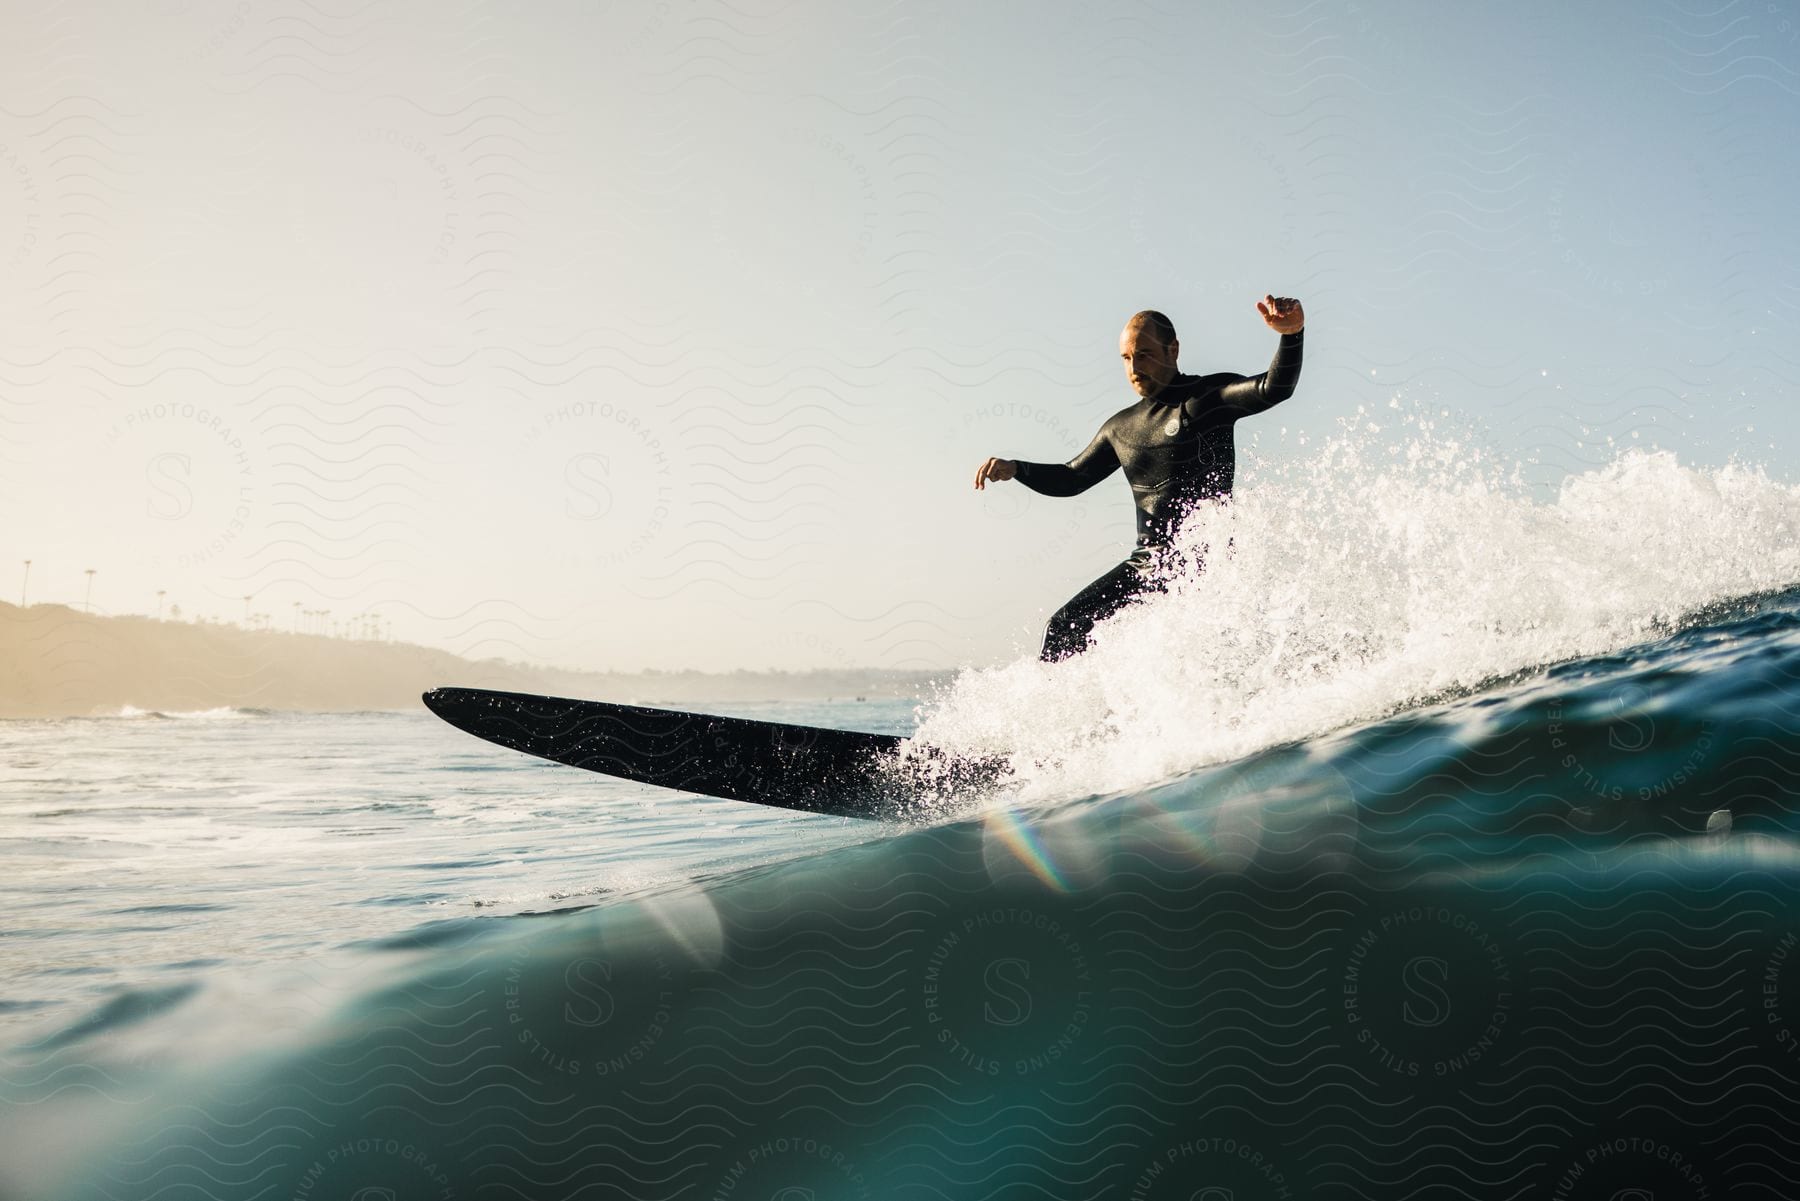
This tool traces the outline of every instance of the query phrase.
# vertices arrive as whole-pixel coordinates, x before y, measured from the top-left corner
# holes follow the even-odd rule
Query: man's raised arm
[[[1267,325],[1282,334],[1269,370],[1258,376],[1241,378],[1223,386],[1219,393],[1219,404],[1239,410],[1242,417],[1259,413],[1291,397],[1297,388],[1302,366],[1304,313],[1299,300],[1269,295],[1257,306]]]

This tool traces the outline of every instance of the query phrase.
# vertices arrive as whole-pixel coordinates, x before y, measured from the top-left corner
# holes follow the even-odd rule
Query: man
[[[1132,556],[1076,595],[1048,623],[1040,659],[1053,662],[1085,650],[1093,627],[1147,590],[1162,590],[1156,563],[1180,521],[1198,501],[1229,498],[1235,470],[1234,423],[1289,398],[1295,391],[1301,369],[1304,314],[1298,299],[1268,295],[1256,305],[1266,324],[1282,336],[1268,372],[1252,378],[1226,372],[1198,377],[1181,374],[1176,367],[1179,344],[1171,321],[1158,311],[1142,311],[1131,317],[1120,338],[1120,351],[1128,378],[1141,400],[1108,418],[1088,447],[1066,464],[1046,464],[989,457],[978,469],[974,487],[983,491],[986,482],[1015,479],[1044,496],[1076,496],[1122,466],[1137,507],[1137,542]]]

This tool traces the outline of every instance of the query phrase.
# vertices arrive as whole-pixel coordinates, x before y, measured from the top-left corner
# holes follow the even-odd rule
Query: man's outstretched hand
[[[1280,334],[1298,333],[1304,326],[1304,314],[1300,301],[1289,297],[1276,297],[1271,294],[1265,296],[1264,300],[1257,302],[1257,308],[1268,326]]]
[[[1013,461],[991,456],[978,469],[975,479],[975,490],[983,490],[987,480],[1004,481],[1014,479],[1016,472],[1016,465]]]

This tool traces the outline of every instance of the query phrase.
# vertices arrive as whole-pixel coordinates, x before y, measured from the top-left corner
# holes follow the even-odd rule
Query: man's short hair
[[[1175,329],[1169,318],[1161,312],[1152,310],[1145,310],[1132,315],[1126,328],[1141,332],[1148,329],[1163,346],[1175,344],[1177,340]]]

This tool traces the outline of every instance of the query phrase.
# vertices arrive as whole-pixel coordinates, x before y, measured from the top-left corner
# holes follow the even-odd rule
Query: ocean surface
[[[1081,660],[974,670],[922,703],[714,706],[714,711],[911,734],[942,747],[1013,753],[1015,773],[996,794],[882,823],[827,819],[636,788],[478,743],[422,714],[303,715],[233,711],[0,723],[0,1198],[1084,1198],[1501,1197],[1634,1199],[1800,1197],[1800,588],[1800,495],[1747,469],[1691,470],[1658,455],[1626,455],[1545,502],[1428,462],[1386,471],[1372,503],[1338,503],[1275,477],[1187,531],[1208,569],[1106,626]]]

